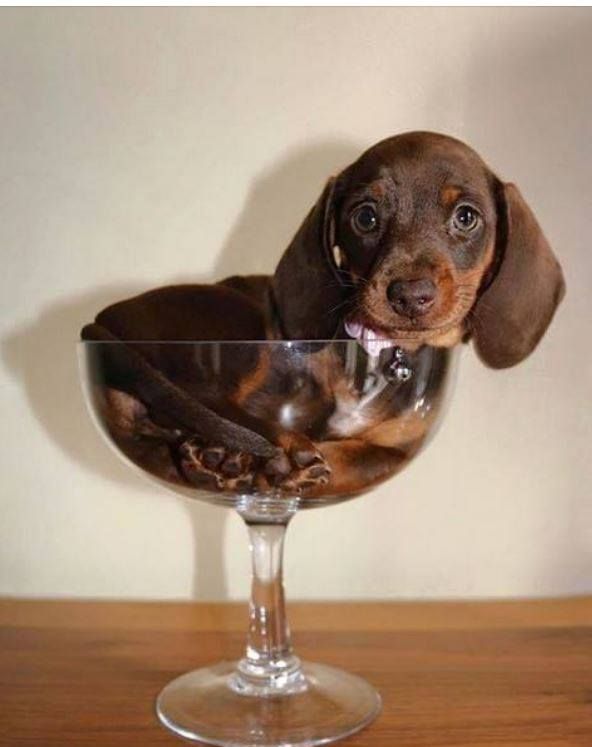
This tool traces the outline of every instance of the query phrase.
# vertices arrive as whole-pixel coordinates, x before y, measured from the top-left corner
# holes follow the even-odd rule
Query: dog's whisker
[[[334,313],[345,306],[350,302],[350,299],[347,299],[334,306],[326,312],[326,315],[330,315]]]

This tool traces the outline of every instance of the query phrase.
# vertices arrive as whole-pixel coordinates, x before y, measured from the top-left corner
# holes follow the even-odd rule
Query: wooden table
[[[296,648],[301,656],[346,668],[368,679],[382,692],[383,714],[369,728],[345,742],[352,747],[592,747],[592,597],[542,601],[454,603],[291,604],[290,615]],[[246,617],[245,605],[232,604],[144,603],[0,600],[0,743],[2,747],[87,745],[148,747],[183,743],[159,726],[153,712],[154,696],[169,679],[191,668],[241,655]]]

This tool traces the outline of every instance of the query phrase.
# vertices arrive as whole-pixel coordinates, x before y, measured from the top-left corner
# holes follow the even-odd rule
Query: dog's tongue
[[[369,355],[374,356],[378,356],[382,350],[390,347],[394,347],[396,344],[393,340],[389,339],[372,329],[363,325],[358,322],[351,321],[345,323],[345,330],[349,336],[357,340],[364,348]]]

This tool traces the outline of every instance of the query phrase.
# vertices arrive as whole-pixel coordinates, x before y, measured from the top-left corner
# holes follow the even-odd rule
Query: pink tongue
[[[345,323],[345,329],[348,335],[353,338],[358,340],[361,336],[364,328],[360,323],[354,322],[349,322],[349,321]]]
[[[374,356],[378,356],[383,349],[395,346],[395,342],[386,338],[373,330],[357,322],[345,322],[345,329],[348,335],[355,339],[361,344],[369,355]]]

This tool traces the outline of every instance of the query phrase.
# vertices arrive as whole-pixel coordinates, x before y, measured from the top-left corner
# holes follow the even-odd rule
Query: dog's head
[[[490,366],[500,368],[516,364],[532,352],[545,331],[564,292],[563,274],[536,220],[515,185],[501,183],[474,151],[456,139],[432,133],[418,132],[393,137],[376,144],[328,184],[282,258],[274,277],[274,293],[284,333],[290,338],[329,338],[341,331],[372,345],[388,340],[413,349],[425,344],[448,346],[472,336],[481,359]]]

